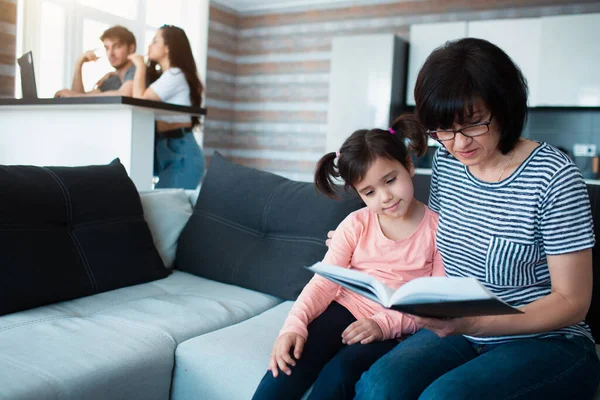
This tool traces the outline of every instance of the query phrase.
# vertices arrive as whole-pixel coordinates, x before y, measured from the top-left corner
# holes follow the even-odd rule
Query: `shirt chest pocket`
[[[492,236],[488,249],[486,257],[486,281],[494,285],[516,287],[533,285],[539,282],[537,267],[540,260],[540,249],[537,243],[518,243],[502,238]]]

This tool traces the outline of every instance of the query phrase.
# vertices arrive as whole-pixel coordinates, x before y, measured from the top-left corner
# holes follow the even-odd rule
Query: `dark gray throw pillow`
[[[144,217],[138,192],[118,159],[108,165],[71,167],[0,166],[0,315],[67,300],[166,277],[170,273],[164,266],[154,245],[150,231]]]
[[[333,200],[317,192],[313,183],[293,181],[274,174],[242,166],[227,160],[216,152],[212,159],[192,216],[180,236],[175,264],[178,269],[211,279],[271,294],[290,300],[295,299],[313,274],[303,268],[321,260],[326,252],[325,240],[328,231],[334,229],[351,212],[363,206],[359,197],[353,194],[346,194],[342,200]]]

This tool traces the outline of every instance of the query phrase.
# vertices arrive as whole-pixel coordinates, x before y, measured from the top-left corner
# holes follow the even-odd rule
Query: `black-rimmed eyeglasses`
[[[458,132],[460,132],[466,137],[475,137],[483,135],[489,132],[489,126],[492,121],[493,115],[491,115],[488,121],[466,126],[456,130],[451,129],[449,130],[427,130],[426,133],[434,139],[441,142],[446,141],[453,140]]]

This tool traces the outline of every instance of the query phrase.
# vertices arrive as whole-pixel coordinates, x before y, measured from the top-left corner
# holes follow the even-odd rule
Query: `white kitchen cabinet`
[[[529,88],[528,106],[535,107],[538,103],[538,99],[540,87],[540,83],[545,81],[539,79],[540,71],[541,30],[542,20],[539,18],[523,18],[519,19],[490,20],[469,22],[467,28],[467,33],[468,37],[484,39],[498,46],[508,54],[521,70],[527,80]]]
[[[467,36],[467,22],[461,22],[435,23],[411,25],[410,30],[410,37],[406,101],[406,105],[415,105],[414,94],[414,89],[419,71],[427,58],[433,50],[442,45],[448,41],[463,38]]]
[[[600,39],[600,14],[581,14],[575,15],[548,17],[543,17],[541,25],[541,50],[539,78],[538,106],[600,106]]]
[[[379,34],[375,35],[343,36],[333,38],[330,66],[327,137],[326,144],[326,151],[337,151],[346,138],[358,129],[388,128],[391,119],[397,116],[402,108],[405,86],[407,47],[407,42],[391,34]]]

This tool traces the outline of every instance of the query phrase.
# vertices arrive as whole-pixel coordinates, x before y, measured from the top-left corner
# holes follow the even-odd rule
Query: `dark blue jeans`
[[[397,340],[388,340],[365,345],[357,344],[348,346],[343,344],[341,340],[341,334],[350,324],[356,321],[351,313],[337,302],[333,302],[327,309],[308,326],[309,335],[301,357],[292,368],[292,374],[288,376],[281,372],[277,378],[273,378],[271,371],[267,371],[254,394],[253,399],[300,399],[309,388],[314,383],[309,399],[352,399],[354,395],[354,387],[361,375],[365,371],[378,359],[397,345]]]
[[[203,153],[195,139],[191,129],[182,129],[183,137],[179,138],[157,138],[155,142],[154,173],[159,179],[154,188],[172,188],[195,189],[197,188],[204,174],[205,162]]]
[[[356,399],[370,399],[442,399],[446,400],[465,399],[576,399],[580,400],[591,399],[598,385],[600,377],[600,365],[593,342],[583,337],[567,335],[541,339],[523,339],[501,344],[479,346],[460,336],[441,338],[429,330],[422,329],[379,360],[362,376],[356,387]]]

